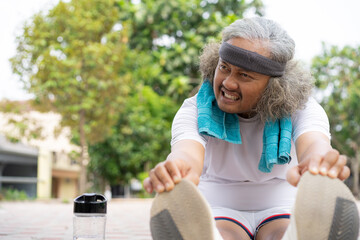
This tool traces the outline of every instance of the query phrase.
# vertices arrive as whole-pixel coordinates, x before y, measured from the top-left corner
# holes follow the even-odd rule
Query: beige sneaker
[[[193,183],[185,179],[184,179],[178,184],[176,184],[174,189],[169,192],[164,192],[157,195],[154,200],[151,209],[150,227],[152,236],[154,240],[215,240],[222,239],[215,226],[215,221],[212,216],[210,208],[205,199]]]
[[[355,199],[351,192],[341,180],[313,174],[306,172],[302,177],[299,183],[297,196],[290,224],[282,240],[357,240],[359,231],[359,214]]]

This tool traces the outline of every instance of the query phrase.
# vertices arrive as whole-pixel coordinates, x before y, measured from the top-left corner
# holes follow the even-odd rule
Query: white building
[[[52,112],[44,113],[30,110],[24,111],[18,114],[12,113],[4,113],[0,112],[0,133],[8,137],[13,138],[20,139],[21,143],[28,146],[34,147],[38,150],[37,179],[37,198],[43,199],[56,198],[64,200],[68,200],[72,199],[78,195],[78,183],[80,167],[76,162],[77,155],[80,151],[78,146],[71,144],[70,140],[71,134],[69,128],[61,128],[60,124],[61,116]],[[34,181],[34,179],[22,179],[25,180]],[[2,143],[0,140],[0,152]],[[7,178],[7,182],[12,179]],[[10,160],[5,159],[3,162]],[[7,184],[11,184],[9,181]]]

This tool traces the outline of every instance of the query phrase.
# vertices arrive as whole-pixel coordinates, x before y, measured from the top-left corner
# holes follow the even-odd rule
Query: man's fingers
[[[196,185],[198,185],[200,181],[200,179],[198,175],[194,173],[190,172],[191,173],[187,174],[185,178],[189,180],[195,184]]]
[[[166,191],[170,191],[174,188],[176,184],[180,182],[182,178],[186,178],[190,179],[193,183],[198,184],[199,182],[199,177],[196,171],[192,170],[190,165],[186,161],[179,159],[169,159],[156,165],[149,173],[149,180],[144,181],[144,186],[147,190],[149,192],[154,190],[159,193]]]
[[[342,155],[340,155],[334,165],[330,168],[328,172],[328,176],[332,178],[337,178],[345,166],[347,161],[346,156]]]
[[[153,187],[151,182],[150,177],[148,177],[143,181],[143,185],[146,191],[146,192],[151,193],[153,192]]]
[[[314,155],[304,161],[302,161],[299,165],[288,170],[287,175],[287,180],[291,185],[296,186],[300,180],[301,176],[307,171],[315,175],[319,173],[324,176],[328,176],[332,178],[338,178],[341,180],[347,179],[350,175],[350,171],[346,164],[347,160],[345,155],[340,155],[337,150],[334,149],[329,151],[323,156],[318,155]]]
[[[167,170],[167,166],[165,163],[161,163],[158,165],[160,166],[155,168],[155,172],[156,176],[159,180],[164,188],[168,191],[172,189],[174,185],[172,178],[169,173],[168,168]],[[159,189],[160,191],[160,188]]]
[[[180,172],[179,167],[181,168],[181,166],[179,166],[173,161],[167,161],[165,164],[165,166],[169,174],[172,179],[171,183],[170,184],[174,185],[175,182],[175,184],[179,183],[182,177]],[[182,163],[177,163],[180,164]]]
[[[179,183],[182,177],[182,170],[186,172],[188,170],[187,168],[182,161],[166,161],[158,164],[155,168],[151,170],[149,174],[153,189],[160,193],[160,192],[167,191],[171,191],[174,187],[176,183]]]
[[[349,167],[345,166],[344,167],[340,173],[339,173],[338,177],[339,179],[344,181],[345,180],[349,177],[351,172],[350,171]]]
[[[158,177],[155,171],[159,169],[157,168],[153,168],[155,169],[150,170],[149,174],[151,181],[153,187],[155,191],[159,193],[164,191],[165,190],[165,186],[162,182]]]
[[[325,176],[327,175],[329,171],[337,161],[339,157],[339,153],[338,151],[333,149],[326,153],[320,166],[320,174]]]
[[[308,166],[309,167],[304,170],[308,170],[313,174],[318,174],[319,172],[320,166],[322,159],[323,158],[319,155],[315,155],[308,161],[310,161]],[[302,175],[304,172],[303,170]]]

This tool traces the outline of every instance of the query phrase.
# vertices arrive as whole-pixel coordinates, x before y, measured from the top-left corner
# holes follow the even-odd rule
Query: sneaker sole
[[[294,214],[295,218],[298,240],[307,240],[311,239],[322,240],[355,240],[358,238],[359,228],[359,215],[354,196],[344,183],[338,179],[331,179],[331,178],[319,175],[314,175],[308,172],[306,172],[302,177],[298,186],[297,198],[295,204]]]
[[[214,239],[212,231],[211,232],[213,218],[206,201],[194,184],[184,178],[180,183],[176,184],[175,188],[169,192],[164,192],[157,195],[152,204],[151,211],[150,227],[153,240],[168,240],[172,239],[177,240],[191,240],[195,239],[200,240],[209,240]]]

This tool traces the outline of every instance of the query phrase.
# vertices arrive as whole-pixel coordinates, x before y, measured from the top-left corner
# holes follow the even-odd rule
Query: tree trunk
[[[81,109],[79,112],[80,119],[79,124],[80,145],[81,149],[80,162],[80,171],[79,188],[80,194],[82,194],[87,191],[87,167],[89,160],[88,152],[88,148],[84,129],[85,123],[85,110]]]

